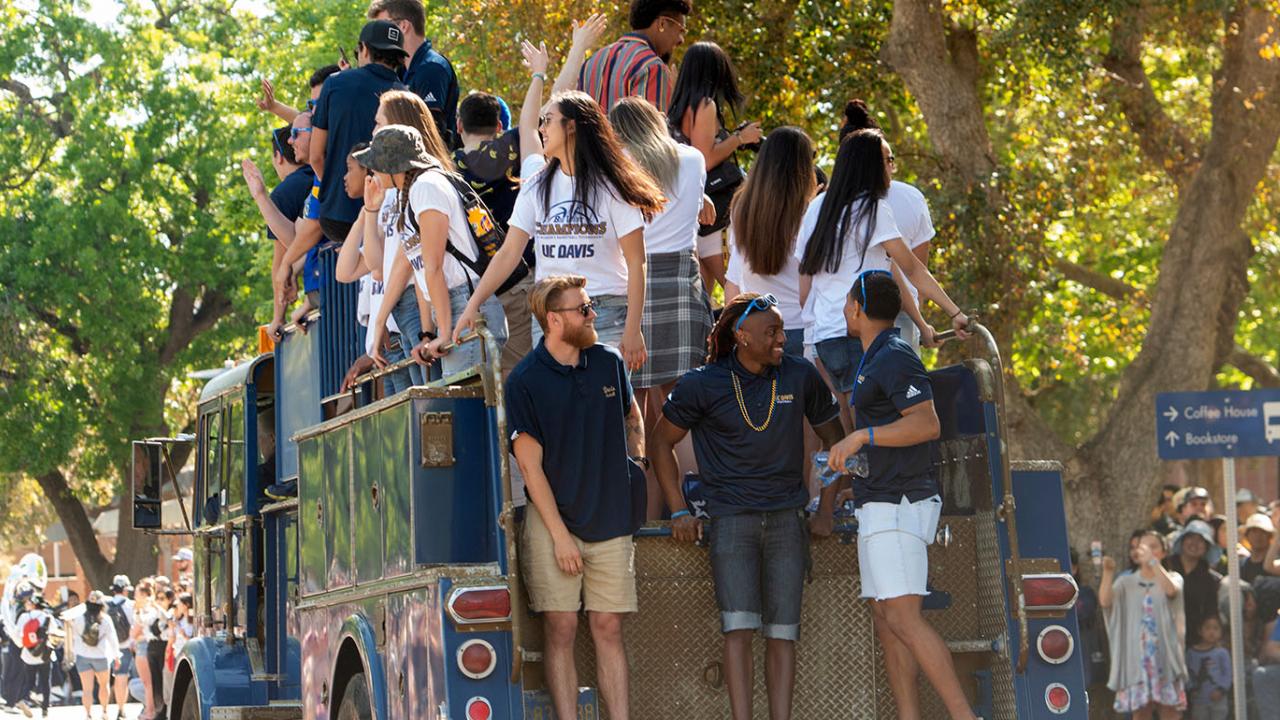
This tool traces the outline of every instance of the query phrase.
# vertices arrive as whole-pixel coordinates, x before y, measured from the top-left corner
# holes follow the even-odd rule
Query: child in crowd
[[[1188,682],[1187,689],[1191,720],[1226,720],[1229,716],[1229,706],[1228,693],[1232,686],[1232,671],[1229,651],[1221,645],[1223,625],[1217,614],[1204,618],[1199,625],[1199,642],[1187,649]]]

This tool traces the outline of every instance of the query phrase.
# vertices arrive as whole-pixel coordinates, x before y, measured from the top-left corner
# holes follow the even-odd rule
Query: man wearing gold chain
[[[809,498],[804,479],[804,422],[809,421],[827,449],[843,436],[837,403],[814,366],[801,357],[785,355],[783,321],[772,295],[741,294],[728,303],[709,337],[706,364],[682,376],[669,396],[651,442],[651,460],[672,515],[672,530],[676,540],[695,541],[703,536],[702,522],[690,514],[678,485],[678,471],[672,449],[690,430],[703,484],[713,576],[724,636],[724,664],[733,720],[749,720],[752,709],[752,636],[759,629],[767,640],[766,671],[771,720],[790,719],[804,577],[809,563],[809,531],[803,510]],[[830,523],[814,531],[830,533]]]

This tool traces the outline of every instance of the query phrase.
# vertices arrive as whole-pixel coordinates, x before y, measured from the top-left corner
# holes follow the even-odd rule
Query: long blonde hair
[[[679,172],[678,146],[670,136],[665,117],[648,101],[639,97],[627,97],[618,101],[610,111],[609,118],[621,140],[633,158],[658,184],[668,195],[673,191]]]
[[[418,130],[422,138],[426,151],[437,160],[446,170],[453,171],[454,167],[451,154],[446,147],[440,135],[431,112],[423,100],[412,92],[400,90],[391,90],[383,93],[380,98],[380,106],[389,124],[407,125]]]

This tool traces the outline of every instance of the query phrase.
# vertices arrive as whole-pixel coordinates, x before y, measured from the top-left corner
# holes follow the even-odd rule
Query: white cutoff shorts
[[[936,536],[942,505],[941,496],[936,495],[913,503],[904,497],[899,503],[868,502],[854,512],[858,522],[858,549],[860,569],[861,597],[877,600],[885,600],[908,595],[927,595],[928,564],[927,549]]]

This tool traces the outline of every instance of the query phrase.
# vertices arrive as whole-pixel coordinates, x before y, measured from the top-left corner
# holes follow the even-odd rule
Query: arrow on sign
[[[1177,410],[1171,406],[1163,414],[1171,421],[1177,420],[1179,414]]]
[[[1178,437],[1177,433],[1171,430],[1166,434],[1165,438],[1168,443],[1171,447],[1175,446]]]

